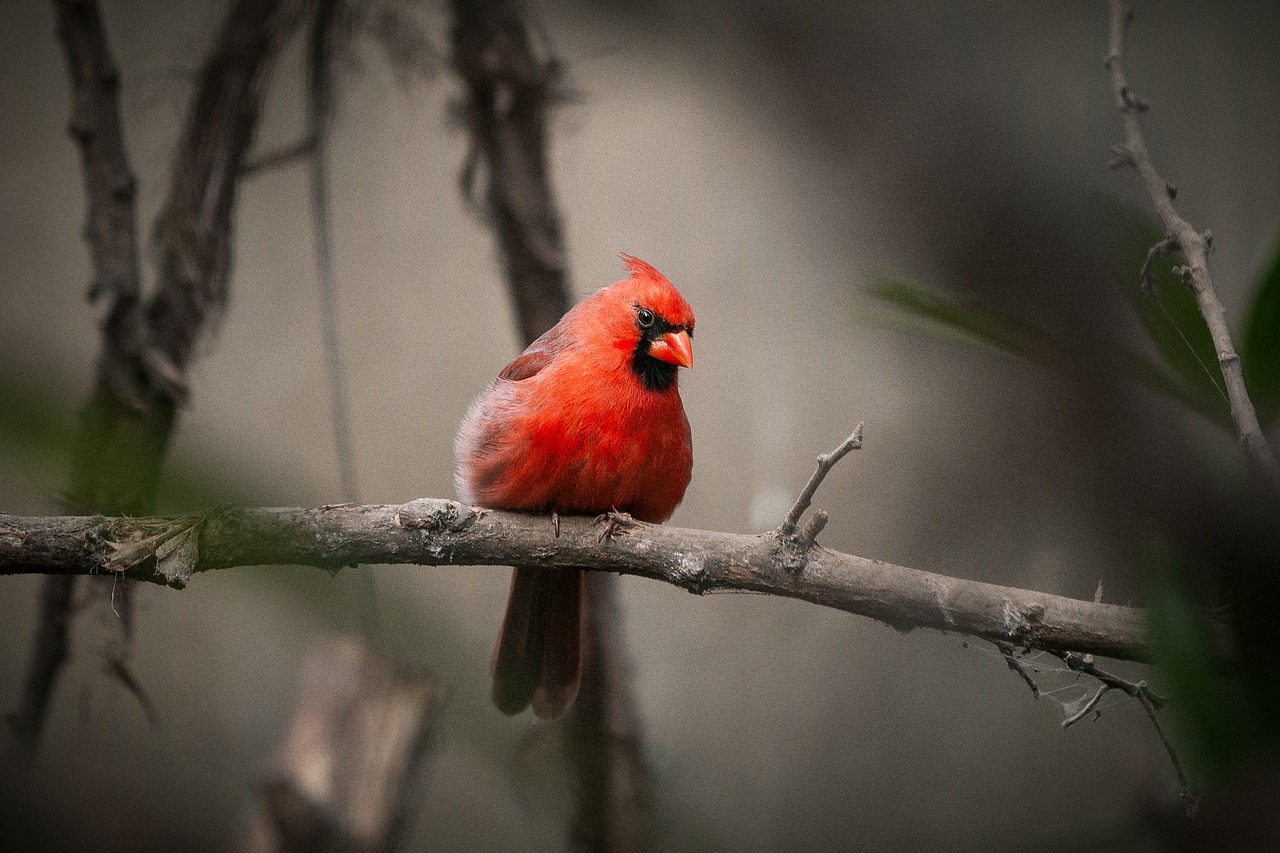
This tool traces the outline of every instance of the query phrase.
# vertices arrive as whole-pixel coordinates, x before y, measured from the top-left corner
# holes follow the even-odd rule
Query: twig
[[[1015,655],[1013,645],[1007,642],[997,641],[994,644],[1005,659],[1009,669],[1017,673],[1028,685],[1035,699],[1039,700],[1041,693],[1040,688],[1032,676],[1029,668],[1026,663]]]
[[[753,591],[799,599],[879,620],[902,630],[928,628],[1013,644],[1017,648],[1066,649],[1129,660],[1147,660],[1149,653],[1144,613],[1139,609],[950,577],[825,549],[812,549],[806,571],[798,576],[783,568],[774,537],[712,532],[633,522],[601,544],[591,518],[562,516],[559,538],[542,516],[470,508],[453,501],[422,499],[405,504],[340,507],[325,510],[292,508],[230,508],[210,512],[199,520],[84,517],[25,518],[0,515],[0,574],[57,572],[87,574],[118,570],[133,578],[180,587],[195,573],[234,566],[307,565],[329,568],[363,564],[586,566],[593,569],[657,579],[700,594],[715,590]],[[170,543],[158,562],[126,544],[149,539]],[[156,533],[167,524],[181,529],[166,538]],[[1227,658],[1224,636],[1218,640],[1219,656]],[[114,559],[121,552],[130,554],[128,566]]]
[[[1167,700],[1152,691],[1145,680],[1134,682],[1098,668],[1094,663],[1091,655],[1074,652],[1049,651],[1061,659],[1069,669],[1092,677],[1100,682],[1101,688],[1084,709],[1063,722],[1064,728],[1086,715],[1106,691],[1112,689],[1120,690],[1139,701],[1147,714],[1161,741],[1178,777],[1180,788],[1180,797],[1186,806],[1188,815],[1193,814],[1198,805],[1198,799],[1191,791],[1188,779],[1176,749],[1158,720],[1157,711],[1163,708]]]
[[[1084,718],[1095,708],[1105,693],[1112,689],[1108,684],[1101,683],[1092,697],[1080,710],[1064,719],[1060,726],[1065,729]]]
[[[1280,492],[1280,467],[1261,430],[1254,407],[1247,393],[1240,359],[1234,347],[1225,315],[1208,271],[1207,258],[1211,237],[1198,231],[1178,213],[1173,204],[1176,191],[1156,170],[1146,147],[1138,116],[1150,106],[1134,95],[1127,78],[1124,59],[1126,30],[1134,14],[1122,0],[1110,0],[1109,50],[1106,62],[1125,134],[1123,152],[1125,164],[1133,166],[1140,175],[1167,235],[1148,255],[1148,262],[1144,264],[1144,288],[1153,253],[1162,255],[1176,245],[1187,259],[1185,280],[1192,291],[1212,337],[1226,388],[1231,412],[1242,448],[1253,476],[1273,493]]]
[[[1180,797],[1185,805],[1187,816],[1193,816],[1198,809],[1199,797],[1195,796],[1191,790],[1188,778],[1175,748],[1166,733],[1157,716],[1157,708],[1148,693],[1140,693],[1137,697],[1145,710],[1167,753],[1178,777],[1180,788]]]
[[[336,273],[332,254],[333,232],[327,188],[328,176],[327,144],[329,127],[334,109],[333,74],[340,29],[334,26],[339,0],[317,0],[312,20],[308,61],[308,117],[312,147],[310,182],[316,264],[326,379],[330,394],[330,417],[342,499],[353,503],[359,499],[347,390],[342,368],[342,355],[337,316],[338,308]]]
[[[862,447],[863,422],[859,422],[850,436],[831,453],[818,455],[816,469],[777,530],[780,536],[791,536],[795,534],[800,519],[811,504],[812,498],[831,469],[847,454]],[[826,523],[824,514],[823,520],[807,528],[803,537],[811,545],[817,534]]]

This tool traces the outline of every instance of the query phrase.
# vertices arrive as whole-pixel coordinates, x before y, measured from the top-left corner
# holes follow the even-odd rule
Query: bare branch
[[[1150,105],[1133,94],[1127,77],[1124,58],[1126,31],[1134,14],[1122,0],[1110,0],[1109,51],[1106,62],[1125,134],[1122,157],[1125,164],[1132,165],[1140,175],[1168,236],[1149,253],[1144,269],[1144,284],[1153,254],[1164,254],[1175,245],[1187,258],[1185,281],[1194,294],[1215,346],[1239,440],[1253,475],[1273,493],[1280,492],[1280,467],[1260,428],[1256,413],[1245,386],[1240,360],[1234,346],[1224,312],[1209,274],[1207,260],[1210,239],[1200,233],[1178,213],[1172,202],[1177,192],[1157,171],[1147,150],[1138,117]]]
[[[750,591],[795,598],[878,620],[902,631],[924,628],[963,634],[1024,649],[1070,650],[1129,660],[1148,660],[1149,650],[1142,610],[940,575],[815,547],[802,575],[786,570],[776,549],[776,536],[722,533],[632,522],[601,544],[591,518],[562,517],[559,537],[542,516],[477,509],[447,500],[421,499],[400,505],[343,506],[324,509],[278,508],[231,508],[179,519],[87,516],[30,518],[0,515],[0,574],[122,572],[131,577],[181,588],[196,573],[235,566],[294,564],[334,569],[361,564],[582,566],[665,581],[698,594],[721,590]],[[141,558],[134,546],[144,542],[155,543],[155,556]]]

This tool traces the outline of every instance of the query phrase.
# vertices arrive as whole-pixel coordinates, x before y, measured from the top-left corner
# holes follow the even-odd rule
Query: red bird
[[[692,366],[693,311],[674,286],[650,264],[623,254],[630,277],[602,289],[580,303],[508,365],[472,403],[460,427],[455,444],[457,492],[463,501],[497,509],[591,515],[617,510],[649,523],[666,521],[681,501],[692,474],[691,433],[678,391],[677,368]],[[557,718],[577,696],[581,674],[582,569],[514,568],[509,600],[492,661],[494,702],[506,714],[518,713],[531,703],[539,718]]]

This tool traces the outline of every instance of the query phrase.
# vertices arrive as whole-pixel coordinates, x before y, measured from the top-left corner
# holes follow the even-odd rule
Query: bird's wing
[[[569,338],[564,332],[563,321],[546,332],[526,348],[524,352],[507,365],[499,374],[499,378],[511,381],[520,381],[534,376],[548,365],[569,343]]]

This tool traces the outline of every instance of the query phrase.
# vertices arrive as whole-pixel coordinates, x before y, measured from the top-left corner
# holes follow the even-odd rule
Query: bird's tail
[[[553,719],[561,715],[577,696],[581,680],[582,664],[581,632],[584,573],[581,569],[519,567],[514,569],[507,608],[492,660],[494,702],[505,714],[516,714],[531,704],[536,715],[544,719]]]

